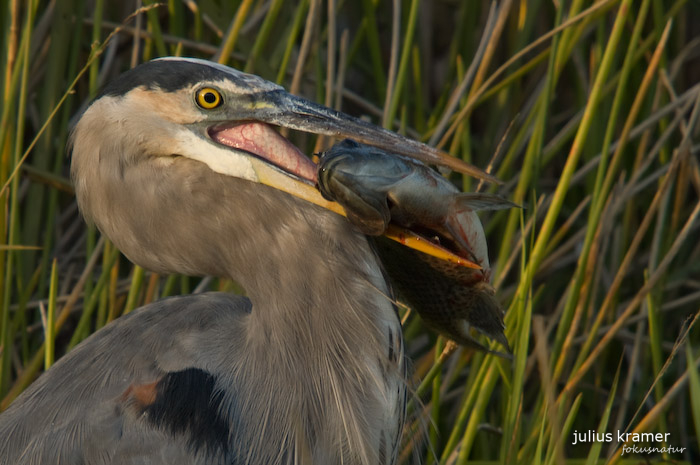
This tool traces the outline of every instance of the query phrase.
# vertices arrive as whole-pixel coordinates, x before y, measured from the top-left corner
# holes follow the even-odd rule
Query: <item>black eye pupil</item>
[[[211,92],[208,92],[204,94],[204,99],[207,103],[212,104],[216,102],[216,96],[215,94]]]

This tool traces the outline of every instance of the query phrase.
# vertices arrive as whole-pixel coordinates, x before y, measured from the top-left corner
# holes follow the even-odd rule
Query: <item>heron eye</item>
[[[222,102],[222,97],[219,91],[212,88],[206,87],[197,91],[196,98],[196,102],[201,108],[209,110],[218,107]]]

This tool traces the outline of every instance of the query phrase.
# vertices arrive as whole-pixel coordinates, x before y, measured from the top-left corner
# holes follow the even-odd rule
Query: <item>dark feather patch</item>
[[[122,96],[139,86],[151,90],[158,88],[166,92],[172,92],[208,80],[218,80],[231,79],[230,75],[218,69],[200,64],[183,61],[164,61],[147,62],[124,73],[106,85],[100,93],[97,98],[107,95],[112,96]]]
[[[394,349],[394,344],[393,333],[390,328],[388,336],[389,336],[389,360],[392,362],[396,362],[396,359]]]
[[[143,412],[154,426],[175,434],[182,434],[187,438],[189,446],[195,451],[203,449],[212,454],[228,455],[228,447],[230,431],[229,424],[222,414],[222,405],[223,393],[215,390],[215,377],[200,369],[190,368],[185,370],[169,373],[159,380],[156,386],[156,394],[153,402],[143,407]]]

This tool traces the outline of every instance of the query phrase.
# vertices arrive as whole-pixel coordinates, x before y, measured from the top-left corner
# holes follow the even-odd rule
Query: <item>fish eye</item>
[[[209,110],[213,109],[221,105],[223,99],[221,93],[217,90],[213,88],[209,87],[205,87],[198,90],[195,98],[197,105],[204,109]]]

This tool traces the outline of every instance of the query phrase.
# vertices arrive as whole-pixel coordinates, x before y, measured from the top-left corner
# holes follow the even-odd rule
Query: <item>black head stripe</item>
[[[166,92],[173,92],[204,81],[230,80],[232,75],[214,67],[194,62],[175,60],[157,60],[144,63],[124,73],[109,83],[103,88],[98,97],[107,96],[121,96],[138,87],[143,87],[149,90],[159,89]]]

